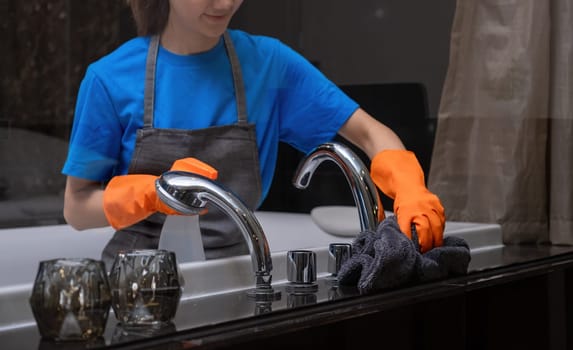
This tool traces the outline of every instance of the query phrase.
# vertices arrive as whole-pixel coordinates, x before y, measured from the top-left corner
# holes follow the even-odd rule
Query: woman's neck
[[[211,37],[205,36],[200,33],[191,33],[178,31],[168,25],[161,35],[161,45],[167,50],[173,53],[181,55],[197,54],[208,51],[218,44],[220,37]]]

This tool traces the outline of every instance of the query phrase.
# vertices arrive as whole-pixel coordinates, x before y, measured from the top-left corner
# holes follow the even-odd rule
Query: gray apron
[[[261,197],[261,184],[255,126],[247,122],[245,93],[239,61],[228,32],[223,35],[226,50],[232,69],[238,115],[238,124],[192,130],[176,129],[153,129],[155,75],[157,55],[159,46],[159,36],[151,37],[147,59],[144,98],[144,127],[138,130],[134,152],[128,171],[131,174],[146,174],[159,175],[169,170],[175,160],[188,157],[193,157],[205,162],[218,170],[218,177],[216,181],[223,184],[242,200],[253,211]],[[208,205],[208,212],[199,218],[202,238],[206,258],[210,259],[244,254],[248,254],[248,247],[234,221],[215,205]],[[103,250],[102,259],[109,270],[117,252],[126,249],[157,249],[161,231],[166,215],[159,213],[155,213],[146,219],[125,229],[117,231]]]

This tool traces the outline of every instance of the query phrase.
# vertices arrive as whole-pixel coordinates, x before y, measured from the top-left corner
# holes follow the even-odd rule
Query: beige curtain
[[[442,199],[446,212],[447,220],[498,223],[502,225],[504,243],[534,243],[573,244],[573,0],[458,0],[451,34],[450,61],[439,110],[437,130],[428,182],[428,187]]]

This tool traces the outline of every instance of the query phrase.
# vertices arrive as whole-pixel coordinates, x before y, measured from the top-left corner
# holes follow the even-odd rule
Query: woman
[[[339,134],[360,148],[372,159],[371,174],[376,185],[395,201],[394,210],[402,231],[410,237],[410,228],[414,223],[423,252],[441,244],[445,219],[440,200],[426,189],[422,171],[413,153],[406,151],[396,134],[370,116],[300,55],[277,40],[226,28],[243,0],[130,0],[130,5],[138,27],[139,36],[125,43],[113,52],[90,65],[79,91],[68,157],[62,172],[67,175],[64,215],[68,223],[78,230],[111,225],[118,230],[104,251],[103,260],[109,262],[120,248],[156,248],[165,214],[173,214],[156,196],[153,183],[156,176],[173,167],[176,160],[192,156],[217,169],[219,181],[231,189],[253,210],[263,201],[270,186],[275,167],[279,140],[288,143],[305,153]],[[206,257],[211,258],[248,253],[242,236],[219,210],[210,208],[200,221]]]

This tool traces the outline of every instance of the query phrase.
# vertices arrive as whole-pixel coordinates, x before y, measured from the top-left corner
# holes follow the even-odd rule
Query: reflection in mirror
[[[157,326],[144,327],[140,326],[130,326],[124,325],[117,323],[114,329],[113,334],[111,338],[111,344],[115,344],[124,343],[137,340],[146,339],[175,332],[177,330],[175,324],[170,322]]]

